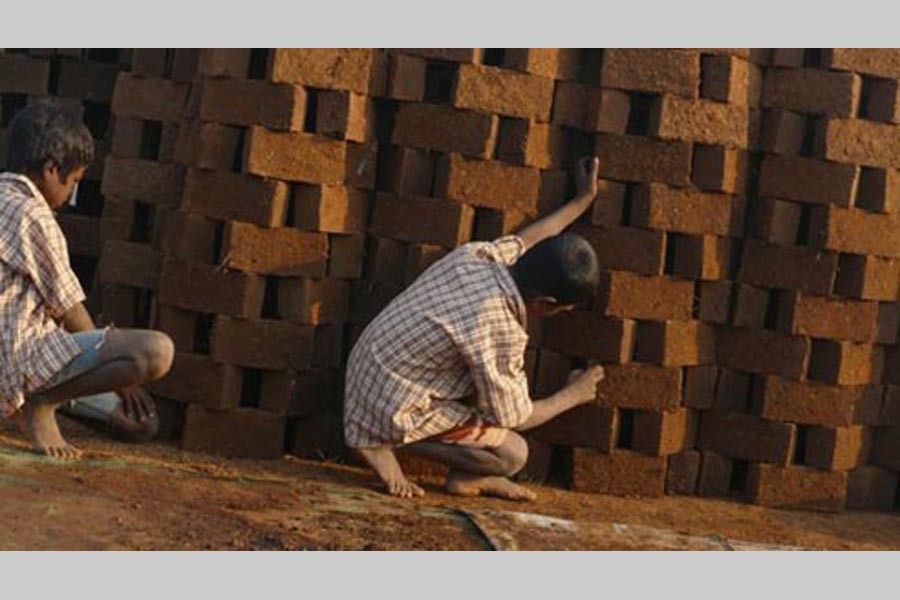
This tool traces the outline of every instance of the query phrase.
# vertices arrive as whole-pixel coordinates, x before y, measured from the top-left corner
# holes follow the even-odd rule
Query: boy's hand
[[[574,370],[569,376],[569,389],[571,389],[581,403],[589,403],[595,400],[597,392],[597,386],[603,379],[605,374],[602,366],[597,365],[589,368],[583,371],[579,370]]]
[[[597,157],[584,157],[578,161],[575,174],[576,184],[576,196],[588,196],[593,200],[598,191],[598,182],[599,160]]]
[[[118,395],[122,398],[123,404],[123,411],[128,418],[141,422],[147,421],[154,417],[155,405],[152,399],[147,392],[140,387],[136,386],[132,386],[119,390]]]

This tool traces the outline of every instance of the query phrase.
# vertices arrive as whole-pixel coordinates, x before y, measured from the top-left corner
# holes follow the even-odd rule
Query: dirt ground
[[[439,479],[425,479],[426,497],[415,501],[393,499],[380,493],[374,476],[359,468],[287,458],[270,461],[231,460],[183,452],[168,444],[124,445],[102,439],[76,424],[65,425],[69,438],[88,452],[85,461],[67,464],[33,455],[7,423],[0,426],[0,550],[29,549],[304,550],[411,550],[492,549],[491,532],[515,539],[511,547],[523,549],[582,549],[718,547],[709,540],[743,541],[821,549],[900,549],[900,515],[857,512],[836,514],[764,509],[733,502],[692,498],[632,499],[574,493],[541,486],[537,503],[521,504],[492,499],[463,499],[442,494]],[[525,527],[524,522],[544,521],[544,530]],[[671,543],[641,542],[667,537]]]

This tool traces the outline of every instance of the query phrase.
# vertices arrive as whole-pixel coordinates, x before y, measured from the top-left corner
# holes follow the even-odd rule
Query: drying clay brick
[[[188,407],[182,432],[181,447],[189,451],[211,452],[227,456],[258,459],[281,457],[284,443],[285,419],[263,411],[246,408],[237,408],[226,412],[209,410],[199,405],[195,404]]]
[[[388,97],[397,100],[419,102],[423,100],[425,91],[426,61],[421,58],[400,54],[392,57],[391,69],[388,82]]]
[[[667,494],[682,495],[695,495],[699,477],[701,459],[701,454],[695,450],[688,450],[669,456],[665,490]]]
[[[835,299],[818,296],[810,296],[795,292],[783,296],[778,311],[779,329],[787,333],[819,338],[858,341],[875,341],[878,334],[878,303]]]
[[[118,240],[106,242],[98,266],[101,280],[105,283],[112,283],[145,289],[156,289],[160,262],[160,254],[150,246],[146,244]]]
[[[588,357],[605,362],[624,363],[630,360],[634,344],[635,327],[633,321],[603,317],[591,312],[571,311],[549,318],[544,325],[544,347],[575,356]]]
[[[803,205],[796,203],[770,198],[759,198],[749,206],[747,219],[749,224],[748,233],[752,236],[764,241],[785,246],[793,245],[797,241],[803,210]]]
[[[709,365],[687,367],[684,371],[684,406],[694,409],[707,410],[713,407],[715,400],[718,371],[717,367]]]
[[[344,183],[347,159],[347,144],[341,141],[333,140],[310,134],[297,132],[273,132],[261,127],[251,127],[248,134],[245,161],[245,169],[248,173],[262,176],[301,182],[329,184],[335,185]]]
[[[265,227],[278,227],[284,225],[287,211],[288,186],[283,182],[236,174],[194,169],[188,169],[181,204],[182,209],[215,219],[228,221],[233,220],[246,222]]]
[[[318,280],[289,278],[280,280],[278,287],[278,312],[281,319],[302,323],[315,325],[345,322],[349,319],[350,303],[350,284],[341,280],[323,279]]]
[[[118,77],[111,105],[111,112],[117,117],[131,117],[159,121],[176,121],[180,119],[187,100],[188,86],[167,79],[157,78],[144,78],[121,72]]]
[[[719,55],[701,55],[701,97],[732,104],[754,107],[759,105],[763,79],[761,68],[737,56]]]
[[[648,277],[621,271],[601,272],[597,304],[598,310],[607,315],[627,318],[666,321],[667,320],[691,320],[694,291],[694,283],[665,277]]]
[[[893,169],[881,169],[863,168],[861,171],[856,202],[856,206],[869,211],[883,213],[896,213],[900,208],[900,171]]]
[[[429,104],[404,104],[397,111],[391,140],[393,144],[421,149],[449,153],[455,152],[468,156],[484,158],[490,158],[493,154],[498,132],[498,116]]]
[[[316,88],[346,90],[360,94],[381,95],[385,89],[387,64],[383,54],[379,49],[356,48],[276,48],[270,57],[269,70],[270,80],[277,83],[293,83]]]
[[[857,417],[865,389],[861,387],[834,386],[815,382],[798,382],[790,381],[774,376],[765,377],[762,389],[761,415],[765,419],[829,427],[847,427],[857,422]]]
[[[289,227],[273,229],[261,228],[251,224],[231,221],[226,228],[223,245],[223,263],[231,268],[248,272],[271,275],[321,277],[325,275],[327,256],[327,236],[323,233],[305,232]]]
[[[492,66],[461,64],[458,71],[452,101],[454,107],[494,113],[527,119],[533,119],[546,122],[550,116],[550,111],[553,101],[554,83],[553,79],[518,73]]]
[[[863,509],[885,511],[889,511],[894,508],[898,479],[898,474],[875,466],[863,466],[852,470],[849,474],[847,500],[847,509]]]
[[[437,180],[435,187],[438,196],[475,206],[500,210],[516,208],[527,214],[535,214],[540,188],[540,173],[538,169],[508,165],[499,162],[475,160],[456,154],[451,154],[439,162]]]
[[[747,147],[749,140],[749,114],[748,107],[703,100],[688,100],[674,96],[664,96],[658,103],[651,119],[650,135],[665,140],[695,142],[737,148]]]
[[[186,403],[203,405],[207,408],[221,410],[237,407],[240,402],[242,382],[240,369],[229,365],[216,364],[207,356],[185,352],[176,352],[172,367],[166,377],[150,385],[150,390],[155,395],[159,395]]]
[[[293,322],[263,319],[249,320],[218,316],[216,321],[212,336],[211,355],[216,362],[232,364],[250,368],[263,369],[288,369],[301,370],[309,368],[312,363],[314,327]]]
[[[776,374],[792,380],[801,380],[805,375],[810,353],[810,342],[808,338],[794,337],[768,331],[743,329],[720,329],[717,333],[717,358],[720,365],[725,367],[753,373],[768,374]]]
[[[318,91],[316,110],[316,132],[320,134],[358,142],[363,142],[374,139],[376,122],[375,106],[371,99],[365,96],[345,91],[332,91]]]
[[[733,248],[732,239],[727,237],[684,235],[669,234],[674,243],[671,247],[674,253],[672,261],[672,274],[690,279],[701,280],[721,280],[729,277]]]
[[[721,146],[696,145],[694,149],[692,168],[692,182],[703,190],[723,192],[731,194],[740,194],[746,187],[749,168],[747,151],[730,149]]]
[[[793,466],[787,467],[762,464],[752,464],[749,471],[747,495],[752,503],[769,507],[839,511],[844,507],[846,500],[848,477],[847,472],[827,472],[810,468]]]
[[[300,185],[295,188],[294,199],[294,210],[296,226],[302,229],[335,233],[363,233],[367,222],[369,199],[367,192],[346,186],[312,185]]]
[[[805,464],[831,471],[846,471],[866,464],[872,444],[872,428],[857,426],[853,427],[830,428],[812,427],[807,432],[805,456]]]
[[[827,206],[814,208],[810,221],[810,245],[819,248],[858,254],[872,254],[880,256],[896,258],[900,257],[900,237],[894,235],[900,225],[900,214],[886,215],[871,213],[858,209]]]
[[[104,174],[101,190],[104,195],[118,197],[150,204],[173,205],[177,203],[181,194],[184,177],[183,169],[177,165],[162,164],[152,161],[133,159],[120,159],[110,157],[106,159]]]
[[[664,232],[627,227],[612,226],[606,227],[592,227],[576,225],[570,230],[585,238],[595,250],[600,268],[629,271],[646,275],[661,275],[665,261],[664,255],[666,242]]]
[[[697,318],[702,322],[717,324],[724,324],[728,322],[732,291],[732,281],[722,281],[706,282],[697,282],[698,305],[697,310]]]
[[[832,252],[826,252],[804,247],[769,244],[749,239],[745,241],[741,264],[738,275],[738,281],[752,285],[778,289],[792,289],[812,294],[825,295],[830,293],[836,276],[838,255]]]
[[[800,152],[804,142],[807,120],[805,116],[789,111],[775,108],[763,111],[762,118],[759,145],[760,149],[766,152],[781,155],[794,155]]]
[[[586,405],[582,405],[560,415],[548,422],[528,432],[542,442],[561,445],[596,449],[605,452],[610,452],[613,447],[613,437],[616,426],[616,411],[610,408]]]
[[[763,160],[759,183],[759,195],[814,204],[833,204],[838,206],[847,207],[853,203],[859,179],[859,168],[853,165],[841,164],[800,157],[782,157],[769,155]]]
[[[793,455],[796,433],[795,425],[762,420],[751,415],[713,411],[702,413],[699,429],[697,447],[702,450],[710,450],[736,459],[786,465]]]
[[[226,172],[232,171],[235,164],[240,162],[239,152],[242,146],[244,133],[242,129],[213,123],[204,123],[197,121],[180,124],[174,149],[174,157],[175,161],[182,164],[200,168]]]
[[[274,84],[257,80],[209,79],[204,83],[200,100],[200,117],[205,121],[241,126],[261,125],[276,130],[298,131],[303,128],[306,113],[307,97],[305,90],[299,86]]]
[[[762,102],[764,107],[777,107],[804,113],[818,114],[839,117],[854,117],[858,109],[861,92],[861,81],[858,75],[808,68],[800,69],[768,69],[764,78]]]
[[[819,131],[817,138],[817,145],[824,158],[838,162],[856,164],[873,167],[900,168],[900,128],[893,125],[858,119],[827,119]]]
[[[159,302],[198,312],[222,314],[243,317],[257,317],[261,311],[265,285],[264,278],[249,274],[225,270],[210,265],[192,264],[176,259],[165,259],[161,268],[158,289]]]
[[[872,48],[834,48],[825,50],[825,57],[824,64],[829,68],[863,73],[882,77],[895,78],[900,77],[900,50],[896,49]]]
[[[50,75],[50,61],[24,56],[10,55],[0,55],[0,89],[5,93],[13,93],[40,96],[47,94]]]
[[[672,410],[680,404],[683,373],[682,369],[661,367],[637,364],[605,365],[605,377],[598,386],[597,402],[602,406],[631,409],[655,411]]]
[[[471,235],[474,213],[472,207],[453,202],[436,199],[401,196],[385,193],[379,193],[375,200],[371,225],[371,233],[377,236],[400,240],[406,242],[434,244],[451,249],[469,240]]]
[[[666,457],[650,457],[626,451],[615,451],[610,454],[602,454],[592,449],[575,448],[573,452],[573,470],[570,488],[582,492],[644,497],[659,497],[663,495],[665,485],[667,461]]]
[[[809,368],[809,377],[816,380],[839,385],[861,385],[878,381],[881,376],[881,356],[871,344],[848,342],[850,341],[814,340],[812,346]]]
[[[682,142],[671,142],[656,140],[641,136],[602,134],[596,137],[595,152],[600,161],[599,176],[604,178],[627,181],[649,182],[654,181],[676,186],[686,186],[690,184],[691,161],[692,161],[691,144]]]
[[[727,235],[735,229],[735,204],[728,195],[699,192],[688,189],[672,188],[662,184],[652,183],[636,187],[632,200],[631,221],[633,225],[669,231],[698,234]]]
[[[671,412],[652,412],[636,411],[634,419],[634,436],[632,446],[635,451],[654,456],[666,456],[682,452],[693,446],[697,423],[696,414],[691,411],[682,408]]]
[[[609,48],[604,51],[602,71],[602,83],[604,87],[662,93],[671,93],[690,98],[695,97],[700,83],[700,74],[699,53],[687,50],[651,49],[617,49]]]
[[[674,321],[656,322],[651,321],[639,323],[637,330],[635,357],[636,361],[665,366],[684,366],[704,364],[711,364],[715,359],[715,331],[711,326],[694,321]]]
[[[228,77],[238,79],[244,78],[247,74],[249,68],[251,56],[251,49],[245,48],[200,48],[197,60],[197,74],[215,77]]]

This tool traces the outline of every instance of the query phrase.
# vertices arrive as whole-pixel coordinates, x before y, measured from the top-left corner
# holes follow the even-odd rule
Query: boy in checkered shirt
[[[570,408],[593,401],[603,373],[601,366],[572,373],[569,385],[549,398],[531,401],[524,369],[527,318],[548,316],[591,302],[600,277],[596,255],[586,239],[562,232],[590,207],[597,192],[598,159],[580,160],[576,174],[577,196],[550,215],[524,228],[520,233],[489,242],[475,242],[461,246],[431,266],[367,326],[351,352],[346,377],[344,425],[346,445],[357,450],[379,476],[390,494],[401,497],[422,496],[423,490],[405,477],[394,454],[398,447],[450,466],[446,491],[461,495],[490,495],[517,500],[532,500],[533,492],[507,479],[523,467],[528,457],[527,442],[517,433],[539,426]]]
[[[134,441],[150,438],[159,426],[152,400],[138,385],[162,377],[172,365],[173,345],[169,338],[159,332],[105,328],[97,329],[84,306],[84,293],[70,266],[66,242],[52,211],[68,203],[93,159],[93,140],[85,125],[52,102],[31,103],[10,122],[5,172],[0,173],[0,357],[0,417],[14,420],[37,452],[61,459],[78,459],[82,452],[64,441],[56,422],[56,409],[65,404],[68,412]]]

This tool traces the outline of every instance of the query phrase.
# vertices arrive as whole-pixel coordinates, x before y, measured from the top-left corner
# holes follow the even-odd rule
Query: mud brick
[[[749,469],[748,486],[748,496],[753,503],[769,507],[815,509],[819,510],[838,511],[844,507],[847,494],[848,476],[847,472],[829,472],[803,467],[782,467],[764,464],[752,464]]]
[[[299,86],[274,84],[258,80],[228,79],[210,79],[204,82],[200,103],[200,116],[203,120],[238,126],[262,125],[275,130],[297,131],[302,129],[306,113],[307,98],[305,90]]]
[[[214,313],[242,317],[258,317],[261,311],[265,285],[264,278],[250,274],[226,270],[209,265],[194,264],[171,258],[163,261],[160,273],[158,288],[159,302],[188,310],[207,313]]]
[[[748,160],[748,155],[745,151],[730,149],[720,146],[698,145],[694,149],[692,168],[692,181],[698,187],[705,190],[724,192],[731,194],[740,193],[745,189],[747,184],[746,177],[749,169]]]
[[[368,190],[374,190],[377,175],[378,143],[374,141],[366,142],[359,142],[347,141],[346,172],[346,183],[351,186]]]
[[[573,311],[553,316],[544,325],[544,337],[543,342],[545,347],[569,355],[592,358],[605,362],[624,363],[630,360],[634,345],[635,337],[634,322],[626,319],[607,318],[593,313],[581,311]]]
[[[813,427],[807,431],[805,458],[805,464],[831,471],[846,471],[866,464],[872,444],[872,429],[860,426],[852,427],[833,428]]]
[[[668,461],[667,476],[665,490],[666,494],[683,495],[694,495],[697,488],[700,470],[701,454],[695,450],[688,450],[669,456]]]
[[[858,119],[827,119],[818,132],[816,147],[825,159],[848,163],[853,163],[871,167],[900,168],[900,129],[894,125]]]
[[[586,239],[595,250],[600,268],[604,268],[629,271],[646,275],[661,275],[666,260],[664,256],[666,243],[665,234],[659,231],[617,226],[599,227],[592,227],[576,225],[572,230]]]
[[[867,119],[890,123],[900,123],[900,85],[896,79],[870,79],[863,97],[862,113]]]
[[[216,259],[215,253],[219,231],[216,223],[204,217],[179,211],[168,214],[161,224],[161,231],[155,244],[169,255],[191,262],[213,263]]]
[[[426,72],[426,61],[419,57],[398,54],[392,57],[388,83],[387,94],[391,99],[415,102],[420,102],[424,99]]]
[[[667,461],[666,457],[650,457],[627,451],[614,451],[608,455],[589,448],[574,448],[573,453],[573,468],[570,486],[573,490],[584,492],[643,497],[662,497],[665,486]]]
[[[717,333],[717,358],[720,366],[753,373],[768,374],[776,374],[792,380],[801,380],[805,375],[810,352],[810,341],[805,338],[794,337],[768,331],[758,331],[746,329],[720,329]]]
[[[627,188],[625,184],[607,180],[601,179],[598,182],[598,192],[592,206],[591,225],[618,225],[622,222],[625,198]]]
[[[869,211],[884,213],[896,213],[900,207],[900,171],[892,169],[875,169],[864,168],[861,170],[856,206]]]
[[[884,363],[884,382],[887,383],[900,385],[900,348],[896,347],[890,347],[885,350]]]
[[[604,315],[649,320],[691,320],[694,283],[665,277],[648,277],[620,271],[601,272],[597,305],[599,309]]]
[[[842,387],[813,382],[793,382],[777,377],[766,377],[762,387],[761,416],[766,419],[827,427],[847,427],[857,422],[857,416],[864,391],[862,387]]]
[[[627,127],[630,108],[630,102],[627,94],[616,90],[607,90],[571,81],[559,81],[556,85],[554,96],[552,121],[557,124],[590,131],[601,131],[609,133],[624,134]]]
[[[307,325],[284,321],[261,319],[248,320],[219,316],[216,320],[212,338],[211,355],[214,361],[259,369],[283,369],[290,368],[298,370],[308,369],[311,365],[313,353],[314,327]]]
[[[626,136],[610,134],[601,134],[596,137],[595,152],[600,161],[599,174],[601,178],[629,181],[647,182],[654,181],[676,186],[689,186],[692,156],[690,144],[682,142],[670,142],[651,139],[643,136]]]
[[[648,92],[669,93],[691,98],[695,96],[700,84],[700,73],[699,54],[693,51],[685,50],[655,49],[610,49],[604,51],[602,71],[602,86],[607,87]]]
[[[100,299],[102,307],[102,313],[98,315],[97,324],[113,324],[120,327],[146,327],[147,323],[141,322],[140,316],[142,300],[141,295],[144,290],[113,284],[103,284],[100,290]]]
[[[315,328],[314,341],[314,351],[312,363],[314,367],[324,367],[337,369],[341,366],[344,355],[344,323],[332,324],[320,325]]]
[[[878,330],[876,342],[880,344],[891,345],[896,344],[900,335],[900,304],[894,303],[880,303],[878,306]]]
[[[617,414],[613,408],[588,405],[582,405],[559,415],[550,421],[528,432],[532,437],[545,443],[596,449],[605,452],[610,452],[614,444],[614,433],[617,421]]]
[[[76,256],[100,256],[103,246],[103,241],[101,234],[100,220],[95,218],[81,215],[63,213],[57,215],[57,221],[67,240],[69,253]]]
[[[155,289],[160,259],[159,254],[150,245],[117,240],[106,242],[98,267],[102,281],[117,284],[146,289]]]
[[[243,142],[244,136],[243,130],[234,127],[226,126],[215,123],[202,123],[198,121],[182,123],[179,128],[174,151],[174,158],[176,162],[195,167],[225,172],[231,172],[236,162],[240,160],[239,151]]]
[[[674,96],[664,96],[656,105],[651,117],[650,135],[666,140],[694,142],[731,147],[747,147],[749,139],[749,115],[747,107],[702,100],[688,100]]]
[[[408,196],[402,196],[386,193],[379,193],[375,201],[371,225],[371,233],[376,236],[394,239],[406,242],[434,244],[451,249],[469,240],[471,235],[474,212],[471,207],[448,201]]]
[[[378,96],[383,94],[386,84],[386,62],[383,53],[377,49],[353,48],[276,48],[270,57],[269,70],[269,80],[278,83],[291,83],[318,88],[328,89],[347,90],[357,93]]]
[[[390,239],[370,237],[368,241],[367,264],[367,279],[384,284],[388,284],[399,287],[403,284],[405,272],[405,264],[407,249],[406,245]]]
[[[684,368],[684,395],[683,402],[684,406],[694,409],[707,410],[713,407],[715,399],[718,370],[715,366],[704,365]]]
[[[161,164],[153,161],[130,159],[120,159],[109,157],[106,160],[101,192],[106,196],[115,196],[150,204],[175,205],[180,197],[184,180],[184,170],[177,165]]]
[[[541,214],[549,212],[565,203],[568,198],[567,192],[568,188],[568,175],[566,171],[552,170],[543,170],[541,173],[541,182],[539,198],[539,211]]]
[[[111,153],[118,158],[140,158],[142,147],[142,140],[145,121],[139,119],[123,117],[115,117],[114,122],[113,133],[111,149]]]
[[[242,79],[246,77],[249,67],[251,56],[251,49],[245,48],[201,48],[198,53],[197,60],[197,74],[215,77],[226,77],[236,79]]]
[[[771,66],[798,68],[803,66],[805,49],[801,48],[776,48],[772,50],[770,62]]]
[[[272,275],[312,277],[323,277],[326,271],[328,251],[326,234],[301,231],[293,228],[266,229],[250,224],[235,221],[228,224],[225,230],[223,246],[223,262],[232,268],[252,273]]]
[[[525,438],[528,448],[528,458],[524,467],[515,477],[516,481],[535,482],[541,483],[549,479],[551,472],[551,463],[554,446],[543,442],[527,435]]]
[[[172,368],[164,378],[150,385],[150,391],[154,394],[191,404],[198,404],[210,409],[224,410],[237,407],[240,403],[242,380],[241,370],[233,366],[214,363],[209,357],[188,352],[176,352]]]
[[[845,209],[832,206],[816,208],[812,213],[810,227],[810,244],[816,247],[858,254],[872,254],[885,257],[900,257],[900,239],[894,233],[900,225],[900,215],[880,215],[856,209]]]
[[[849,475],[847,497],[847,509],[863,509],[883,511],[889,511],[894,508],[898,479],[898,474],[875,466],[862,466],[850,471]]]
[[[294,417],[307,417],[335,408],[339,395],[339,378],[337,372],[329,369],[313,369],[299,372],[289,371],[272,371],[264,373],[263,378],[260,408],[272,413]]]
[[[371,99],[365,96],[345,91],[335,91],[318,91],[316,113],[316,132],[325,135],[360,142],[373,139],[375,134],[375,107]]]
[[[701,462],[697,488],[698,495],[706,497],[721,497],[729,495],[734,461],[730,458],[714,452],[705,451],[701,453]]]
[[[506,48],[504,54],[504,67],[510,69],[559,80],[576,79],[579,68],[579,49],[555,48]]]
[[[430,104],[404,104],[397,111],[391,143],[403,146],[448,153],[455,152],[474,157],[490,158],[493,154],[498,128],[498,117],[494,115],[456,109],[449,107]]]
[[[209,410],[197,404],[188,406],[182,431],[181,446],[184,450],[206,452],[234,457],[259,459],[276,458],[282,455],[284,443],[285,427],[285,419],[262,411],[246,408],[238,408],[225,412]]]
[[[878,418],[878,423],[886,425],[900,425],[900,386],[892,385],[885,385],[884,392],[883,402],[880,407]]]
[[[634,436],[632,446],[635,451],[654,456],[667,456],[685,451],[692,446],[695,438],[697,421],[696,414],[684,408],[671,412],[652,412],[636,411],[634,419]]]
[[[871,464],[888,468],[894,471],[900,470],[900,427],[895,426],[891,427],[880,427],[875,430],[875,436],[871,454]]]
[[[131,71],[133,75],[137,75],[141,77],[157,77],[161,78],[165,76],[167,57],[167,49],[163,48],[138,48],[134,50],[131,63]]]
[[[851,117],[856,115],[861,95],[861,80],[858,75],[808,68],[800,69],[768,69],[764,79],[762,100],[763,106],[782,108],[804,113],[818,114],[839,117]]]
[[[682,380],[682,370],[678,368],[660,367],[637,364],[605,366],[605,377],[598,386],[597,401],[599,405],[620,408],[655,411],[672,410],[678,406],[681,398]]]
[[[84,61],[60,61],[56,95],[70,97],[76,97],[91,102],[109,104],[112,98],[117,78],[120,68],[116,65]]]
[[[241,221],[265,227],[278,227],[284,225],[287,212],[289,186],[283,182],[236,174],[217,172],[192,168],[187,171],[181,205],[181,209],[215,219],[228,221],[232,220]]]
[[[500,122],[498,138],[497,158],[513,164],[544,168],[557,168],[564,166],[568,143],[567,136],[561,128],[542,123],[518,119],[504,119]]]
[[[428,244],[411,244],[406,248],[405,266],[403,282],[407,284],[413,281],[433,264],[447,254],[447,249],[439,246]]]
[[[687,278],[699,280],[720,280],[728,277],[732,253],[732,242],[731,238],[711,236],[679,235],[669,234],[675,242],[672,248],[674,252],[672,267],[672,274]]]
[[[347,159],[347,143],[306,133],[292,132],[275,132],[259,127],[250,127],[245,157],[245,170],[249,173],[262,176],[292,181],[338,185],[344,183]]]
[[[319,185],[301,185],[295,187],[294,200],[296,225],[302,229],[335,233],[363,233],[367,218],[369,199],[368,194],[362,190],[341,186]]]
[[[759,182],[759,191],[760,195],[813,204],[833,204],[838,206],[847,207],[853,203],[859,179],[859,168],[853,165],[841,164],[800,157],[776,156],[770,155],[763,160]]]
[[[402,48],[396,50],[404,54],[423,57],[427,59],[466,63],[481,63],[485,49],[475,48],[426,48],[420,49]]]
[[[858,341],[874,341],[878,333],[878,306],[876,302],[869,302],[835,299],[818,296],[811,296],[793,292],[782,297],[778,312],[779,329],[786,333],[821,338]]]
[[[287,446],[291,454],[304,458],[319,460],[335,460],[346,457],[346,451],[342,441],[342,429],[340,416],[333,412],[327,412],[304,418],[292,420],[290,432],[287,440]]]
[[[493,240],[520,230],[529,220],[528,216],[521,211],[515,209],[505,210],[495,210],[484,208],[480,208],[475,211],[474,227],[472,240]]]
[[[854,417],[854,424],[869,426],[876,426],[890,423],[889,410],[889,394],[886,393],[887,386],[878,384],[861,386],[861,394],[857,400]]]
[[[112,99],[111,108],[112,113],[118,117],[130,117],[165,122],[178,121],[182,116],[182,112],[187,101],[188,85],[177,83],[171,80],[159,78],[144,78],[121,72],[118,77]]]
[[[536,214],[540,185],[540,173],[538,169],[508,165],[498,162],[469,159],[457,154],[451,154],[439,161],[435,191],[438,196],[475,206],[500,210],[516,208],[528,214]]]
[[[741,265],[739,270],[738,281],[752,285],[780,289],[792,289],[813,294],[825,295],[829,294],[836,276],[838,257],[836,253],[795,246],[775,245],[749,239],[744,242]]]
[[[631,221],[633,225],[669,231],[698,234],[727,235],[735,229],[735,202],[727,195],[693,191],[689,189],[672,188],[662,184],[651,183],[638,186],[634,192],[631,208]]]
[[[350,285],[345,281],[326,279],[316,280],[291,278],[279,280],[278,289],[278,315],[286,320],[315,325],[348,321],[350,304]]]
[[[877,381],[880,377],[879,355],[871,344],[848,342],[850,341],[814,340],[812,346],[809,368],[809,377],[816,380],[839,385],[861,385]]]
[[[754,461],[786,465],[793,455],[796,433],[795,425],[762,420],[752,415],[714,411],[701,414],[697,446],[700,450],[710,450],[740,460]]]
[[[787,246],[794,244],[798,237],[803,210],[801,204],[770,198],[759,198],[750,205],[748,213],[749,234],[764,241]]]
[[[572,362],[568,356],[542,348],[535,359],[537,363],[534,372],[534,376],[531,380],[533,389],[533,396],[540,398],[548,397],[563,389],[567,385],[572,369]]]
[[[23,56],[6,54],[0,56],[0,89],[5,93],[25,94],[38,96],[47,94],[50,75],[50,61]]]
[[[379,190],[389,191],[426,197],[430,196],[434,175],[436,156],[428,152],[400,146],[385,146],[379,152],[378,160],[379,164]]]
[[[732,292],[732,283],[728,281],[716,281],[712,282],[697,282],[697,294],[698,298],[696,312],[697,318],[702,322],[718,324],[724,324],[728,321]]]
[[[751,403],[753,380],[750,374],[729,369],[719,369],[719,374],[716,384],[714,408],[724,411],[745,412]]]
[[[724,55],[701,55],[701,61],[702,77],[700,89],[700,97],[727,103],[753,107],[758,106],[762,87],[762,72],[759,67],[739,57]]]
[[[853,71],[882,77],[895,78],[900,77],[900,50],[896,49],[864,48],[834,48],[825,50],[824,65],[833,69]]]
[[[806,127],[807,117],[793,112],[780,109],[770,109],[763,112],[761,126],[759,146],[761,150],[780,155],[793,155],[799,153],[803,145]]]
[[[711,326],[694,321],[674,321],[658,322],[651,321],[638,323],[635,353],[635,361],[666,366],[686,366],[713,363],[715,358],[715,332]]]
[[[546,122],[550,117],[550,111],[553,101],[554,83],[553,79],[518,73],[500,68],[481,65],[461,64],[458,71],[451,104],[456,108],[469,109]]]
[[[167,334],[173,341],[178,352],[192,352],[195,346],[195,337],[197,333],[198,317],[201,317],[196,313],[165,305],[158,305],[157,310],[157,320],[156,325],[159,330]]]

